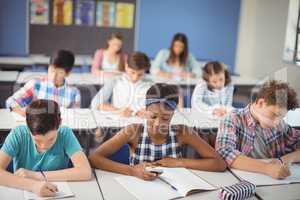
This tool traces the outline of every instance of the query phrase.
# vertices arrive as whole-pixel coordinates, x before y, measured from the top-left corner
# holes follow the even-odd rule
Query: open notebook
[[[122,175],[115,178],[125,189],[135,196],[138,200],[162,200],[173,199],[177,198],[184,197],[193,193],[204,191],[212,190],[216,189],[216,188],[188,170],[184,168],[169,168],[159,167],[163,170],[163,174],[160,175],[160,178],[164,180],[157,179],[153,181],[146,181],[139,179],[135,177]],[[165,182],[166,181],[171,184],[173,188]]]
[[[242,179],[252,183],[256,185],[256,186],[271,185],[277,185],[295,183],[300,183],[300,166],[298,165],[291,165],[290,168],[291,176],[290,176],[283,180],[278,180],[266,175],[258,173],[244,171],[235,169],[231,169],[232,172],[237,176]]]
[[[53,182],[58,188],[58,193],[57,191],[56,196],[52,197],[40,197],[33,193],[26,191],[24,191],[24,199],[29,200],[38,200],[55,199],[60,199],[64,198],[73,197],[75,196],[72,192],[67,182]]]

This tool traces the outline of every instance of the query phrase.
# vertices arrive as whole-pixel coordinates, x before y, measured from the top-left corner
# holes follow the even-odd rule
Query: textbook
[[[300,166],[295,164],[294,164],[290,166],[290,169],[291,175],[285,179],[281,180],[278,180],[266,175],[258,173],[244,171],[235,169],[231,169],[231,170],[235,175],[241,179],[245,180],[254,184],[257,186],[277,185],[287,184],[294,183],[300,183]]]
[[[41,200],[56,199],[60,199],[72,197],[76,196],[72,193],[72,192],[67,182],[53,182],[53,184],[54,184],[58,187],[58,191],[54,197],[40,197],[33,193],[32,192],[24,191],[24,199],[29,200]]]
[[[121,184],[124,188],[139,200],[161,200],[174,199],[183,197],[199,192],[204,191],[208,191],[218,189],[213,186],[198,176],[188,170],[184,168],[173,168],[157,167],[164,171],[158,178],[153,181],[145,181],[141,179],[132,176],[128,176],[122,175],[115,178],[117,182]]]

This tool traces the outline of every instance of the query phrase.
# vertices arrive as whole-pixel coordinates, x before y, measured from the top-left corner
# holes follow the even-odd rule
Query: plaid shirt
[[[191,99],[192,107],[193,109],[202,110],[209,110],[214,108],[214,106],[221,106],[230,107],[232,106],[233,96],[234,87],[231,83],[223,88],[224,89],[213,91],[209,90],[206,82],[205,81],[201,81],[195,88],[192,95],[192,101]]]
[[[221,121],[216,141],[216,151],[221,155],[228,165],[231,165],[234,160],[240,155],[248,156],[252,152],[257,131],[259,131],[263,138],[267,153],[270,155],[270,158],[277,158],[294,151],[300,147],[300,132],[297,130],[292,128],[282,120],[276,127],[272,128],[268,128],[264,129],[259,124],[252,116],[250,112],[250,108],[249,104],[246,108],[239,110],[234,111],[228,116]]]
[[[135,150],[130,157],[130,165],[136,165],[145,162],[153,162],[161,159],[167,157],[177,158],[181,158],[182,156],[182,149],[178,142],[177,141],[176,133],[174,131],[170,131],[167,138],[166,143],[159,145],[153,144],[147,132],[147,127],[145,123],[144,128],[144,130],[141,136],[140,136],[138,145]]]
[[[77,88],[68,86],[66,81],[63,86],[59,87],[55,87],[55,86],[52,82],[48,81],[47,77],[41,77],[43,78],[33,79],[28,82],[21,88],[17,91],[10,97],[6,101],[6,108],[12,108],[18,106],[22,107],[26,107],[29,103],[37,99],[48,99],[56,101],[60,107],[69,108],[80,107],[80,99],[81,99],[79,91]]]

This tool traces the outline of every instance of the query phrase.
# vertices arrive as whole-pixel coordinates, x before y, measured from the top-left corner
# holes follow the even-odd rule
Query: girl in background
[[[199,70],[199,65],[196,59],[189,53],[188,46],[188,39],[184,33],[178,33],[174,35],[171,45],[170,49],[164,49],[160,50],[155,59],[152,65],[151,69],[151,73],[158,76],[169,80],[171,79],[194,78],[198,75],[195,71]]]
[[[124,71],[125,65],[127,61],[127,55],[123,53],[122,52],[123,40],[123,36],[119,33],[112,33],[109,37],[107,41],[106,46],[104,49],[98,49],[95,53],[92,65],[91,71],[94,75],[98,75],[112,76],[117,75]]]

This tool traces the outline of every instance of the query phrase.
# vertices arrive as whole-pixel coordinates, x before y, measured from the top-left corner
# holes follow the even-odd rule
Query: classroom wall
[[[237,42],[238,27],[240,4],[240,0],[227,0],[225,1],[215,0],[140,0],[138,2],[139,7],[138,22],[139,27],[136,31],[137,35],[136,45],[137,49],[146,52],[150,57],[154,57],[160,48],[168,48],[170,44],[173,35],[177,32],[182,32],[186,33],[190,41],[190,50],[197,58],[204,59],[215,59],[223,61],[229,66],[234,67],[235,63],[236,46]],[[0,54],[13,54],[17,55],[26,53],[26,8],[26,0],[0,0]]]
[[[224,1],[216,0],[162,0],[140,0],[140,14],[138,35],[138,49],[147,52],[150,57],[154,57],[161,48],[169,48],[173,35],[178,32],[183,32],[188,36],[190,45],[190,50],[198,59],[213,59],[220,60],[233,67],[235,64],[235,59],[240,9],[240,0],[228,0]]]
[[[286,63],[282,60],[285,39],[289,0],[242,0],[241,5],[240,21],[238,39],[236,59],[236,71],[244,76],[252,76],[266,78],[274,78],[288,81],[297,91],[300,96],[300,66]]]
[[[15,56],[25,55],[27,52],[27,42],[26,40],[27,36],[26,17],[27,1],[21,0],[0,0],[0,55],[17,55]]]

